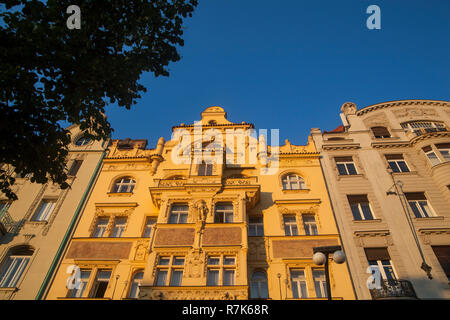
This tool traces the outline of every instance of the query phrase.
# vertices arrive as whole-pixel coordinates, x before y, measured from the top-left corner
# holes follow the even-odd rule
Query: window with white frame
[[[292,287],[293,298],[307,298],[308,296],[307,287],[307,283],[304,269],[291,269],[290,272],[291,285]]]
[[[150,238],[152,233],[153,227],[155,224],[157,220],[155,217],[146,217],[144,229],[142,236],[142,237],[146,238]]]
[[[35,250],[31,247],[26,245],[22,245],[10,249],[4,260],[0,266],[0,288],[8,288],[15,287],[20,279],[30,261],[31,257]]]
[[[137,271],[133,276],[131,280],[129,292],[128,294],[128,298],[133,299],[137,299],[139,294],[139,285],[141,284],[143,277],[144,272],[142,271]]]
[[[189,206],[186,204],[175,204],[171,206],[169,219],[169,223],[172,224],[180,224],[187,223],[188,214],[189,210]]]
[[[434,166],[441,163],[441,161],[438,157],[434,151],[431,146],[427,146],[422,149],[429,160],[432,166]]]
[[[106,236],[106,232],[109,221],[109,217],[98,217],[96,223],[94,230],[92,234],[92,237],[101,238],[99,237],[104,237]]]
[[[269,297],[268,290],[268,281],[266,272],[262,271],[256,271],[252,273],[250,284],[250,298],[253,299],[266,299]]]
[[[77,288],[69,289],[67,295],[68,298],[78,298],[82,297],[88,284],[90,277],[91,273],[91,269],[81,269],[80,272],[79,287]]]
[[[219,203],[215,205],[215,211],[214,222],[217,223],[232,223],[233,221],[234,211],[233,204],[231,203]]]
[[[352,157],[350,156],[348,157],[335,157],[335,160],[339,175],[357,175],[358,173]]]
[[[131,193],[134,189],[136,181],[130,177],[124,177],[115,181],[112,191],[114,193]]]
[[[99,269],[97,272],[95,280],[91,289],[91,292],[90,297],[95,298],[103,298],[108,287],[109,282],[111,277],[112,270],[106,269]]]
[[[412,210],[416,218],[425,218],[433,216],[435,216],[431,207],[424,193],[422,192],[415,192],[413,193],[405,193],[405,195]]]
[[[158,259],[156,276],[155,279],[155,286],[181,286],[182,282],[183,272],[185,261],[185,256],[160,256]]]
[[[412,132],[416,132],[418,134],[422,134],[421,131],[430,132],[442,131],[445,130],[445,126],[442,122],[430,121],[412,121],[410,122],[406,122],[401,124],[401,125],[405,132],[412,131]]]
[[[283,215],[283,218],[285,233],[286,236],[291,236],[298,235],[298,230],[296,216],[294,215]]]
[[[404,159],[402,154],[387,154],[389,155],[385,155],[386,159],[387,160],[389,165],[393,172],[397,173],[404,172],[410,172],[409,168],[405,160]]]
[[[397,276],[387,248],[364,248],[365,252],[369,265],[372,266],[378,270],[383,280],[391,281],[395,281],[397,278]]]
[[[260,217],[250,217],[249,220],[249,227],[248,225],[249,231],[249,236],[263,236],[264,234],[264,227],[263,222],[263,218],[262,216]]]
[[[325,271],[323,270],[313,270],[313,278],[316,296],[318,298],[326,298],[327,296],[326,282],[326,278]]]
[[[436,144],[436,147],[441,154],[445,162],[446,162],[450,161],[450,143],[439,143],[441,144]]]
[[[207,263],[207,286],[216,286],[221,285],[226,286],[230,286],[235,284],[235,278],[236,258],[235,256],[221,255],[213,256],[208,256]]]
[[[303,178],[296,174],[288,174],[282,177],[282,185],[284,190],[296,190],[305,189],[305,183]]]
[[[354,219],[355,220],[370,220],[374,219],[374,215],[373,214],[368,200],[367,195],[347,195],[348,199]]]
[[[316,222],[315,215],[311,214],[303,214],[302,217],[305,233],[307,235],[318,235],[317,223]]]
[[[43,200],[42,200],[38,208],[34,214],[31,220],[34,221],[47,221],[53,211],[56,204],[56,200],[49,199],[45,199]]]
[[[110,238],[111,237],[121,237],[125,229],[127,222],[127,217],[115,217],[114,222],[114,226],[111,232]]]

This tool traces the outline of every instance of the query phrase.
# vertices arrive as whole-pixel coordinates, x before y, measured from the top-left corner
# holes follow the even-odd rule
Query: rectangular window
[[[229,285],[230,286],[235,284],[235,274],[236,256],[209,256],[207,262],[207,286]]]
[[[151,233],[153,229],[154,224],[156,223],[157,219],[152,217],[147,217],[145,223],[144,229],[142,237],[146,238],[150,238],[151,237]]]
[[[10,205],[10,202],[6,201],[0,201],[0,212],[4,210],[8,210]]]
[[[77,173],[81,166],[83,162],[83,160],[74,160],[68,172],[68,175],[71,176],[76,176]]]
[[[395,154],[397,155],[386,155],[386,158],[392,171],[397,173],[400,172],[410,172],[410,171],[403,157],[403,155],[399,154]]]
[[[125,229],[127,221],[127,218],[125,217],[116,217],[114,222],[114,226],[112,231],[111,233],[111,237],[121,237]]]
[[[447,277],[449,282],[450,282],[450,246],[432,246],[432,248],[439,262]]]
[[[326,278],[325,271],[323,270],[313,270],[313,276],[314,284],[316,295],[316,297],[321,298],[326,298],[327,296],[326,282]]]
[[[263,217],[252,217],[254,218],[249,218],[249,236],[263,236],[264,234],[264,228],[263,221]]]
[[[450,143],[442,143],[440,144],[436,144],[436,146],[439,151],[444,159],[445,163],[446,162],[450,161]]]
[[[305,234],[308,235],[318,235],[318,232],[316,220],[314,215],[304,214],[306,215],[302,215],[303,222],[304,226]]]
[[[226,269],[224,270],[223,281],[223,285],[225,286],[229,285],[228,286],[234,285],[235,272],[234,270],[230,270]]]
[[[213,172],[213,164],[209,163],[202,162],[199,166],[198,169],[198,175],[201,176],[211,176]]]
[[[210,286],[215,286],[219,285],[219,273],[220,271],[216,269],[208,269],[207,274],[207,285]]]
[[[105,235],[105,234],[109,220],[109,218],[107,217],[99,217],[96,224],[92,237],[99,237],[97,238],[104,237]]]
[[[293,295],[294,298],[306,298],[308,297],[307,290],[307,286],[305,274],[304,270],[300,269],[293,269],[290,271],[291,279],[291,283]]]
[[[429,217],[434,216],[433,212],[424,193],[420,192],[415,192],[413,193],[405,193],[405,195],[412,210],[416,218],[425,218]]]
[[[372,127],[371,129],[373,133],[375,138],[390,138],[391,136],[387,128],[379,126],[380,127]]]
[[[378,269],[382,278],[389,281],[393,281],[397,279],[391,259],[387,248],[364,248],[365,252],[369,265],[374,267]]]
[[[111,275],[111,270],[99,270],[92,288],[91,295],[92,298],[103,298],[108,286]]]
[[[169,219],[169,223],[174,224],[182,224],[187,223],[187,219],[188,215],[189,207],[188,205],[173,205],[172,207],[171,205],[171,210]]]
[[[157,270],[155,282],[155,286],[181,286],[182,282],[185,258],[181,256],[161,256],[158,260]]]
[[[82,297],[84,292],[86,288],[91,274],[91,270],[81,270],[80,275],[80,285],[78,289],[76,288],[70,289],[67,294],[68,299],[69,298],[78,298]]]
[[[232,223],[233,221],[233,215],[234,213],[233,206],[234,205],[226,203],[228,204],[217,204],[215,207],[215,217],[214,222],[217,223]]]
[[[44,200],[43,200],[33,216],[32,221],[47,221],[54,209],[56,202],[55,200],[50,200],[46,199]]]
[[[347,195],[348,199],[354,219],[355,220],[370,220],[374,219],[369,202],[367,196],[368,195]]]
[[[288,236],[298,235],[298,230],[297,226],[296,217],[295,215],[284,215],[283,218],[284,221],[285,235]]]
[[[357,175],[358,173],[356,169],[355,165],[351,156],[349,157],[336,157],[335,159],[339,175]]]
[[[0,288],[15,287],[20,278],[28,264],[30,260],[30,256],[12,255],[7,258],[6,262],[0,267]]]
[[[434,166],[441,163],[440,159],[438,158],[436,154],[433,150],[431,146],[427,146],[422,149],[428,158],[432,166]]]

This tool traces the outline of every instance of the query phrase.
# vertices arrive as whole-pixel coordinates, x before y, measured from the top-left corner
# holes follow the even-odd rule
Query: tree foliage
[[[70,138],[69,132],[58,123],[65,121],[79,125],[89,138],[98,140],[107,138],[113,130],[104,115],[106,106],[113,103],[129,109],[146,89],[138,81],[142,72],[151,72],[156,76],[169,76],[168,63],[181,60],[176,48],[183,45],[183,19],[191,16],[198,0],[85,0],[75,3],[69,0],[7,0],[0,2],[2,6],[0,14],[0,164],[5,164],[0,171],[0,190],[10,199],[18,198],[11,189],[15,175],[4,167],[14,168],[15,173],[32,174],[31,182],[44,183],[50,180],[58,184],[63,188],[67,188],[65,168]],[[70,15],[65,11],[73,3],[81,8],[81,29],[68,29],[66,22]]]

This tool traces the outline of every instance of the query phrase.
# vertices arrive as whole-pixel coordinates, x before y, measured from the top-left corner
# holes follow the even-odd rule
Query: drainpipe
[[[103,151],[102,155],[92,175],[88,185],[79,204],[73,217],[69,225],[69,227],[63,239],[53,260],[49,270],[37,295],[35,300],[41,300],[44,298],[44,294],[47,288],[51,278],[55,270],[64,250],[73,231],[76,222],[77,222],[79,215],[89,193],[91,192],[94,182],[98,175],[99,169],[101,165],[106,154],[106,151]]]

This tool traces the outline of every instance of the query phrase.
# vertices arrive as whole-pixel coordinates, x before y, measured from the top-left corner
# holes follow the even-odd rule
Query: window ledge
[[[133,192],[109,192],[107,193],[108,197],[129,197],[133,195]]]
[[[364,177],[364,174],[354,174],[342,175],[338,174],[339,179],[340,178],[353,177]]]
[[[32,220],[24,222],[28,225],[34,226],[36,227],[40,225],[47,225],[48,223],[48,221],[35,221]]]
[[[354,223],[378,223],[382,221],[381,219],[372,219],[368,220],[353,220]]]
[[[282,192],[285,193],[306,193],[310,192],[310,189],[282,189]]]
[[[409,175],[413,174],[417,175],[419,173],[416,171],[410,171],[408,172],[393,172],[393,175],[396,176]]]
[[[421,218],[414,217],[414,220],[417,221],[428,221],[433,220],[431,221],[438,220],[444,220],[444,216],[433,216],[429,217],[419,217]]]

